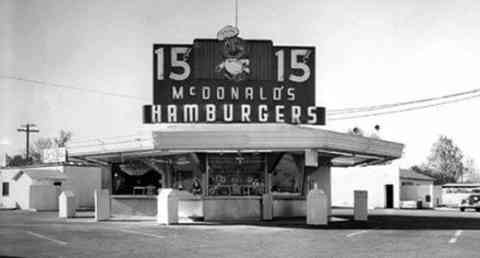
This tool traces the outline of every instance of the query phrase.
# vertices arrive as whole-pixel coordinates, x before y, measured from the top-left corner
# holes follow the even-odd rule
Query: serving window
[[[266,170],[266,158],[265,154],[254,153],[250,154],[208,154],[207,158],[208,196],[256,196],[261,195],[266,192],[265,180]]]
[[[272,194],[294,194],[298,195],[302,192],[303,176],[303,172],[299,168],[297,162],[292,154],[286,154],[283,155],[278,163],[274,169],[272,173]]]

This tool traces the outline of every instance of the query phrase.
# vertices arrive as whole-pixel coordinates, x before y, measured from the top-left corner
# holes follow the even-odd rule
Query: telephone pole
[[[28,124],[21,125],[21,127],[16,130],[19,132],[25,132],[26,136],[26,159],[28,162],[29,158],[29,149],[30,133],[38,133],[39,131],[36,127],[36,125],[27,123]]]

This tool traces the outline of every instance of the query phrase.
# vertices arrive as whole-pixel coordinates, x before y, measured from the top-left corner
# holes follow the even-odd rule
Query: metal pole
[[[239,28],[238,27],[238,0],[235,0],[235,27]]]
[[[30,124],[27,123],[26,128],[26,159],[28,162],[29,158],[29,142],[30,128]]]

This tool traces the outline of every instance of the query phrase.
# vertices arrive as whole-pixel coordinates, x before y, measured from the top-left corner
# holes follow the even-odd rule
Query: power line
[[[28,79],[20,77],[0,75],[0,78],[26,82],[44,86],[51,87],[66,89],[81,91],[85,91],[91,93],[111,96],[123,98],[134,99],[140,101],[150,101],[150,99],[143,98],[135,96],[104,91],[86,88],[84,88],[73,86],[48,82],[39,80]]]
[[[469,96],[457,99],[446,101],[441,102],[433,104],[424,105],[407,108],[396,110],[387,111],[374,113],[358,115],[347,116],[328,119],[330,121],[343,120],[368,117],[384,115],[398,113],[417,110],[424,109],[437,106],[455,103],[475,98],[480,97],[480,94],[476,94],[478,95]]]
[[[467,91],[450,94],[437,97],[433,97],[408,101],[394,103],[369,106],[352,108],[334,109],[327,111],[327,114],[332,116],[337,115],[341,115],[346,113],[350,114],[353,113],[373,111],[383,109],[391,108],[400,106],[418,104],[428,102],[436,101],[446,99],[467,95],[475,94],[476,93],[480,93],[480,87],[479,89],[475,89]]]

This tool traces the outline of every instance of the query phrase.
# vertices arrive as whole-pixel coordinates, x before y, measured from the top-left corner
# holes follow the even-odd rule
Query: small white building
[[[333,206],[342,207],[353,207],[354,203],[354,190],[363,190],[368,191],[368,205],[369,209],[378,208],[399,208],[400,200],[400,184],[399,169],[398,165],[392,164],[380,165],[359,167],[339,168],[332,168],[331,178],[332,188],[332,202]]]
[[[70,190],[74,192],[77,202],[79,208],[94,208],[94,189],[102,189],[102,171],[99,167],[71,164],[66,163],[64,164],[43,164],[25,167],[9,167],[0,169],[0,191],[2,194],[0,201],[1,206],[8,208],[14,208],[38,210],[54,210],[58,209],[58,197],[62,190]]]
[[[417,206],[420,201],[423,208],[432,208],[440,202],[435,202],[434,191],[434,181],[435,179],[429,176],[415,172],[416,171],[405,169],[400,169],[400,181],[401,185],[400,190],[401,196],[400,194],[401,207],[408,208],[413,208]]]
[[[5,176],[2,182],[2,202],[5,208],[18,208],[26,210],[56,210],[58,206],[58,200],[57,196],[61,193],[64,184],[67,178],[65,174],[57,170],[42,170],[40,174],[38,170],[24,169],[26,170],[10,171],[13,173],[1,173]]]
[[[421,200],[423,208],[432,208],[436,205],[434,193],[433,178],[407,169],[401,169],[394,162],[393,164],[358,167],[340,168],[332,168],[332,202],[333,206],[342,207],[353,207],[354,203],[354,190],[363,190],[368,191],[368,206],[370,209],[377,208],[417,208],[417,202]]]

